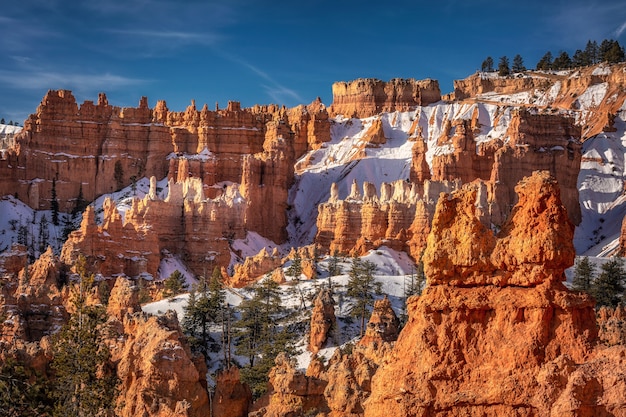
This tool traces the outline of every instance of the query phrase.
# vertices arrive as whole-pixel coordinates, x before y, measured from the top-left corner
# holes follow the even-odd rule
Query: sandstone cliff
[[[405,111],[415,106],[424,106],[439,101],[441,97],[438,81],[434,80],[394,79],[386,82],[375,79],[359,79],[349,82],[337,82],[332,85],[333,103],[328,110],[333,115],[341,114],[346,117],[366,118],[384,112]]]
[[[626,402],[624,380],[617,381],[613,375],[626,372],[623,346],[609,350],[594,348],[598,340],[592,299],[586,295],[570,293],[562,284],[564,268],[572,264],[574,255],[571,239],[573,229],[561,204],[555,181],[544,172],[523,180],[518,187],[519,200],[510,218],[497,235],[484,225],[476,205],[476,188],[470,186],[439,201],[424,259],[428,285],[421,297],[409,299],[408,307],[409,319],[385,365],[379,369],[372,381],[372,393],[365,405],[365,416],[522,415],[602,415],[606,413],[623,413]],[[529,242],[531,234],[541,232],[541,246]]]

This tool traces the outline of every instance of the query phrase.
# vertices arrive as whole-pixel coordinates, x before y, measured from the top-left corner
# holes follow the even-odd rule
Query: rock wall
[[[142,200],[134,199],[131,207],[125,214],[124,222],[112,202],[104,202],[103,225],[96,226],[93,208],[87,207],[80,229],[71,233],[62,249],[61,260],[72,265],[80,253],[87,257],[89,265],[95,265],[93,269],[107,276],[124,274],[133,278],[146,272],[156,278],[162,252],[166,251],[179,256],[197,274],[215,267],[228,265],[230,260],[229,239],[245,238],[245,218],[246,202],[241,196],[236,185],[227,186],[217,198],[204,198],[204,186],[198,178],[190,178],[182,182],[169,181],[167,196],[163,201],[156,196],[156,180],[152,178],[150,191]]]
[[[375,79],[359,79],[349,82],[337,82],[332,85],[333,103],[329,109],[331,115],[342,115],[346,117],[354,117],[363,118],[373,116],[382,112],[406,111],[415,106],[424,106],[439,101],[441,97],[438,81],[434,80],[394,79],[387,82]]]
[[[61,211],[71,211],[81,190],[85,200],[91,201],[101,195],[131,184],[132,178],[173,176],[179,169],[177,159],[186,155],[212,154],[214,158],[198,158],[191,168],[209,186],[224,181],[241,183],[245,156],[263,153],[266,139],[273,139],[271,123],[281,123],[291,135],[284,135],[285,147],[293,157],[299,156],[308,149],[317,147],[331,138],[327,111],[318,99],[308,106],[301,106],[290,110],[273,105],[242,109],[238,102],[229,102],[226,109],[208,110],[206,105],[198,112],[194,100],[184,112],[171,112],[164,101],[158,101],[154,108],[150,110],[146,97],[141,98],[138,108],[121,108],[110,105],[105,95],[100,93],[97,104],[87,101],[78,106],[71,92],[67,90],[50,90],[44,97],[35,114],[29,116],[21,133],[17,136],[15,149],[5,153],[4,159],[0,161],[0,171],[7,174],[0,183],[0,192],[14,194],[34,208],[49,210],[53,178]]]
[[[416,220],[426,217],[428,221],[420,226],[427,227],[434,212],[434,205],[441,191],[452,191],[459,186],[459,182],[448,182],[424,181],[421,193],[417,184],[400,180],[392,183],[383,183],[379,194],[373,184],[367,182],[363,183],[363,193],[359,188],[357,183],[353,182],[350,194],[343,200],[339,199],[336,183],[332,185],[328,202],[318,205],[317,230],[315,241],[322,249],[332,253],[336,250],[344,254],[356,253],[361,254],[384,244],[398,250],[408,250],[413,236],[420,236]],[[423,246],[416,242],[411,242],[412,247]]]
[[[624,380],[613,378],[615,374],[624,375],[626,364],[624,347],[605,349],[599,347],[593,300],[587,295],[569,292],[562,284],[565,268],[573,263],[574,251],[571,240],[573,228],[560,201],[556,181],[545,173],[536,173],[518,185],[519,200],[503,229],[496,235],[483,223],[481,211],[476,207],[476,186],[469,186],[439,201],[423,260],[429,283],[420,297],[409,299],[408,308],[409,319],[391,353],[372,379],[371,394],[365,404],[364,415],[368,417],[394,415],[400,416],[569,415],[606,415],[623,413],[626,400]]]
[[[622,63],[609,65],[605,63],[563,72],[532,72],[504,77],[499,77],[494,74],[476,73],[465,79],[454,81],[454,100],[461,100],[470,99],[485,93],[510,94],[527,92],[537,98],[536,108],[552,108],[575,112],[580,110],[584,111],[577,120],[577,124],[581,127],[583,140],[602,132],[613,130],[613,120],[616,113],[622,106],[626,98],[624,87],[626,86],[626,64]],[[585,92],[591,87],[597,88],[598,94],[588,103],[583,99]],[[483,100],[490,100],[487,95]],[[605,87],[605,92],[600,94]]]
[[[502,224],[517,201],[515,186],[524,177],[537,170],[547,170],[557,178],[561,191],[562,200],[567,209],[571,221],[575,224],[580,224],[581,214],[578,198],[577,180],[582,154],[580,141],[581,131],[574,119],[566,116],[543,113],[538,114],[524,109],[519,109],[513,112],[506,133],[506,142],[494,141],[477,144],[473,135],[478,123],[477,119],[452,121],[454,134],[450,137],[443,135],[439,140],[439,145],[450,143],[455,151],[433,157],[431,179],[436,181],[460,179],[463,184],[478,179],[488,181],[488,200],[494,204],[491,210],[492,222],[497,225]]]

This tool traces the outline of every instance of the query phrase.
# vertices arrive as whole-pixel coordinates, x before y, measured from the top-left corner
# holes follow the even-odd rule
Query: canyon
[[[121,384],[116,402],[118,415],[175,416],[296,416],[626,415],[626,358],[623,308],[596,310],[592,296],[570,290],[565,273],[579,255],[608,257],[626,252],[624,156],[626,152],[626,64],[601,64],[560,73],[532,72],[506,78],[483,72],[455,82],[453,94],[442,95],[437,81],[359,79],[332,85],[333,102],[327,107],[319,100],[292,108],[277,105],[196,107],[195,100],[182,112],[170,111],[163,100],[150,109],[145,96],[134,109],[111,106],[105,94],[79,105],[69,90],[50,90],[9,146],[0,153],[0,207],[4,212],[0,258],[0,359],[17,358],[50,378],[53,337],[74,312],[71,291],[82,258],[96,282],[87,295],[89,305],[107,304],[106,343]],[[191,289],[216,270],[234,307],[251,298],[250,288],[265,277],[279,284],[298,321],[299,355],[279,354],[267,377],[267,392],[254,399],[238,367],[193,350],[181,320],[187,298],[164,297],[164,282],[175,268],[182,272]],[[354,333],[345,286],[350,279],[349,256],[377,260],[375,276],[388,296],[376,295],[363,336]],[[406,298],[406,281],[422,265],[427,282],[422,294]],[[57,203],[61,225],[45,224],[41,218],[51,219]],[[59,236],[65,227],[68,235],[43,242],[45,229]],[[297,275],[291,276],[295,261],[301,262]],[[332,274],[333,256],[341,263]],[[166,310],[177,302],[179,314]]]

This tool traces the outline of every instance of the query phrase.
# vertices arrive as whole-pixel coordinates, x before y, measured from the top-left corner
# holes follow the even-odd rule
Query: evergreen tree
[[[586,55],[582,50],[578,49],[577,49],[573,55],[572,58],[572,66],[576,68],[584,66],[589,65],[589,61],[587,56]]]
[[[557,70],[568,69],[572,67],[572,62],[567,52],[563,51],[561,51],[558,56],[558,57],[554,59],[552,66],[553,69]]]
[[[501,76],[506,76],[510,74],[509,61],[508,57],[504,56],[502,56],[499,61],[498,68],[498,75]]]
[[[52,219],[52,223],[56,226],[60,225],[59,224],[59,204],[57,198],[56,185],[56,181],[53,177],[52,183],[51,194],[51,201],[50,206],[52,214],[51,213]]]
[[[539,61],[536,66],[537,71],[538,70],[544,70],[544,71],[553,69],[552,68],[552,62],[553,58],[551,53],[549,50]]]
[[[225,299],[225,294],[220,280],[221,276],[219,270],[216,266],[207,286],[206,279],[201,279],[199,287],[195,291],[191,291],[187,307],[185,309],[185,317],[183,320],[183,328],[188,336],[193,349],[201,352],[207,356],[213,344],[213,340],[210,336],[210,326],[213,324],[221,324],[221,316]]]
[[[280,352],[294,353],[293,340],[293,332],[289,332],[286,328],[279,326],[280,316],[283,312],[281,304],[281,292],[278,284],[267,275],[266,278],[253,287],[254,293],[252,298],[241,303],[239,307],[240,318],[236,323],[235,345],[237,354],[246,357],[250,364],[241,370],[242,379],[252,388],[254,398],[258,398],[267,388],[267,374],[274,364],[274,360]]]
[[[88,206],[88,202],[84,199],[83,193],[82,182],[79,186],[79,190],[78,195],[75,201],[75,205],[73,210],[72,211],[72,215],[76,215],[83,212],[86,208]]]
[[[352,265],[349,273],[349,277],[346,294],[353,299],[351,307],[349,312],[352,317],[359,319],[360,327],[360,336],[363,336],[367,319],[369,319],[370,309],[373,305],[374,301],[374,295],[381,295],[381,283],[374,280],[374,273],[376,270],[376,265],[369,261],[363,261],[355,256],[352,260]]]
[[[585,64],[583,65],[591,65],[595,64],[599,62],[599,50],[597,42],[589,40],[586,45],[584,52]]]
[[[39,244],[38,251],[39,249],[39,254],[43,254],[47,248],[49,243],[49,230],[47,216],[46,218],[45,214],[41,216],[39,226]]]
[[[594,280],[595,274],[595,266],[589,261],[588,257],[581,257],[576,261],[573,280],[572,283],[572,289],[579,291],[583,291],[589,293],[591,292],[592,284]]]
[[[302,287],[299,285],[301,281],[302,269],[302,261],[300,253],[296,250],[290,266],[289,267],[286,272],[286,275],[292,277],[292,284],[295,285],[301,301],[301,308],[306,308],[306,303]]]
[[[5,124],[5,119],[3,118],[1,119],[0,120],[0,124]]]
[[[622,257],[615,257],[601,266],[601,273],[594,281],[591,287],[591,294],[596,298],[597,306],[606,306],[615,307],[620,301],[624,288],[624,278],[625,274]]]
[[[605,61],[609,63],[616,63],[624,61],[625,54],[624,52],[624,48],[620,45],[618,41],[614,40],[604,40],[601,44],[599,50],[600,60]]]
[[[406,286],[405,293],[405,297],[407,298],[414,295],[421,295],[421,294],[426,283],[426,278],[424,272],[423,262],[421,260],[416,266],[411,275],[410,280]]]
[[[179,270],[175,270],[164,282],[164,286],[165,290],[164,293],[165,297],[171,297],[179,294],[185,291],[188,287],[184,276]]]
[[[488,56],[482,63],[481,67],[481,71],[484,72],[493,72],[494,70],[494,61],[492,57],[490,56]]]
[[[0,364],[0,415],[8,417],[31,417],[50,416],[52,412],[53,402],[50,391],[50,386],[46,379],[43,378],[31,369],[14,359],[8,358]]]
[[[335,249],[328,263],[328,271],[330,276],[334,276],[341,275],[342,273],[342,268],[340,264],[341,258],[337,249]]]
[[[524,66],[523,59],[520,54],[516,54],[513,59],[512,70],[515,73],[523,72],[526,71],[526,67]]]
[[[72,296],[75,312],[63,328],[53,339],[53,355],[52,368],[55,374],[55,388],[53,394],[55,398],[55,416],[69,416],[88,417],[102,415],[112,412],[117,391],[118,381],[115,371],[111,369],[109,349],[103,342],[103,326],[106,320],[106,312],[103,306],[90,306],[86,304],[87,293],[93,285],[94,279],[93,274],[88,274],[84,257],[80,257],[76,266],[80,282],[73,288]]]

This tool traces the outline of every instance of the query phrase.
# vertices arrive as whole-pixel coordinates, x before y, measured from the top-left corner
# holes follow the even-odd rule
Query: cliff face
[[[196,173],[209,186],[224,181],[241,183],[244,166],[244,156],[269,151],[265,142],[281,138],[272,124],[284,125],[282,138],[291,157],[288,165],[293,166],[293,158],[330,139],[328,113],[318,99],[310,105],[289,110],[271,105],[242,109],[238,102],[229,102],[227,109],[208,110],[206,105],[198,112],[194,102],[183,112],[170,112],[164,101],[159,101],[153,109],[149,109],[146,97],[141,99],[138,108],[121,108],[109,105],[105,94],[100,94],[97,104],[87,101],[78,106],[71,92],[66,90],[51,91],[46,94],[36,112],[27,119],[23,130],[16,138],[17,145],[14,151],[7,154],[7,162],[0,164],[14,181],[3,183],[2,192],[10,189],[33,208],[49,209],[52,181],[56,180],[56,191],[62,212],[71,210],[81,188],[84,198],[90,201],[102,194],[111,192],[131,183],[131,177],[140,178],[154,176],[161,178],[178,173],[178,159],[183,156],[201,154],[205,149],[215,157],[206,163],[192,163],[191,171]],[[283,181],[289,184],[291,180],[288,175]]]
[[[384,82],[376,79],[359,79],[349,82],[337,82],[332,85],[333,103],[329,109],[331,115],[342,115],[346,117],[354,117],[363,118],[372,116],[383,112],[406,111],[415,106],[424,106],[439,101],[441,97],[438,81],[434,80],[393,79],[388,82]]]
[[[623,411],[625,382],[619,382],[621,392],[615,389],[611,370],[623,374],[626,369],[623,347],[611,351],[594,348],[597,338],[593,302],[587,295],[571,293],[561,283],[564,269],[573,263],[574,250],[571,243],[572,227],[562,206],[554,180],[544,172],[526,179],[518,185],[519,200],[509,220],[496,236],[484,225],[476,205],[476,191],[469,186],[439,201],[424,258],[428,286],[419,298],[410,298],[408,306],[409,319],[385,365],[380,368],[372,380],[372,393],[365,405],[365,416],[522,415],[598,415]],[[536,232],[539,240],[531,240]]]
[[[383,244],[398,250],[407,250],[409,241],[413,235],[413,224],[419,216],[425,214],[426,207],[434,204],[440,192],[453,190],[458,186],[458,182],[447,182],[425,181],[421,193],[417,185],[400,180],[393,183],[383,183],[379,194],[374,185],[367,182],[363,184],[363,193],[359,188],[357,183],[353,182],[350,194],[343,200],[339,199],[336,183],[331,187],[329,201],[318,206],[316,244],[332,253],[336,250],[342,253],[364,253]]]
[[[461,100],[491,93],[499,94],[528,93],[532,104],[538,108],[550,107],[567,111],[588,110],[579,116],[577,121],[582,130],[583,139],[589,138],[603,131],[612,131],[614,117],[626,99],[624,88],[626,82],[625,63],[611,65],[603,64],[556,73],[530,72],[507,77],[498,77],[493,74],[477,73],[465,79],[454,81],[454,99]],[[483,96],[488,100],[490,96]]]

